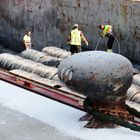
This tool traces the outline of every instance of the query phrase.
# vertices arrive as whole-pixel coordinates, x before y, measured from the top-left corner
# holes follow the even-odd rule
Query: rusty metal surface
[[[132,65],[129,60],[122,56],[114,53],[110,53],[101,51],[88,51],[90,52],[85,52],[73,55],[74,56],[69,57],[62,61],[58,68],[58,74],[61,80],[63,80],[66,85],[70,88],[75,90],[82,94],[87,95],[85,96],[90,96],[90,98],[102,99],[115,100],[117,96],[125,96],[126,91],[129,87],[131,85],[133,72]]]

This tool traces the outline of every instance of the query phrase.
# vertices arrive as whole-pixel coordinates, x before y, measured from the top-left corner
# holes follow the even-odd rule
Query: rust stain
[[[101,4],[101,0],[97,0],[97,5],[100,5]]]
[[[128,10],[128,6],[123,4],[121,6],[122,15],[124,18],[127,23],[127,21]]]
[[[41,4],[37,7],[40,9],[41,9]]]
[[[77,2],[77,6],[80,7],[80,0],[76,0]]]
[[[140,28],[138,27],[134,27],[134,32],[136,37],[139,38],[140,38]]]
[[[112,13],[115,7],[114,4],[111,4],[111,11]]]

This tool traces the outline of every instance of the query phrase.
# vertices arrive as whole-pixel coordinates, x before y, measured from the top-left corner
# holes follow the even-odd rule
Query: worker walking
[[[113,52],[112,49],[115,38],[112,32],[112,26],[110,25],[100,25],[99,28],[100,30],[101,28],[102,32],[100,35],[102,37],[108,37],[107,48],[108,46],[107,51],[108,52]]]
[[[32,46],[31,39],[31,31],[27,31],[23,38],[23,40],[24,46],[26,50],[29,49],[31,49],[31,44]]]
[[[79,30],[79,25],[77,24],[75,24],[74,27],[70,33],[68,39],[68,43],[70,46],[70,51],[72,56],[74,53],[78,53],[81,52],[81,43],[83,40],[88,47],[88,42],[84,36],[82,32],[82,31]]]

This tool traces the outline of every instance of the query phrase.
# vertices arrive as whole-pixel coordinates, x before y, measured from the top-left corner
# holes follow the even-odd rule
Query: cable
[[[98,40],[97,45],[96,43],[95,52],[98,48],[98,46],[102,37],[101,36]]]
[[[120,44],[116,37],[115,38],[114,34],[112,34],[115,39],[116,40],[118,45],[117,44],[118,48],[118,52],[120,55]]]
[[[115,38],[114,34],[111,34],[115,39],[117,42],[118,50],[118,54],[120,54],[120,44],[116,37]],[[98,48],[99,44],[102,37],[101,36],[98,40],[97,45],[96,43],[95,52]]]

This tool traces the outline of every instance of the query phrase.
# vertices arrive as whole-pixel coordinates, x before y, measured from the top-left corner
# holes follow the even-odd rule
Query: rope
[[[84,102],[84,107],[87,112],[95,117],[96,119],[104,121],[108,121],[115,124],[128,128],[132,130],[140,132],[140,126],[137,125],[133,123],[129,123],[129,122],[125,120],[112,115],[104,114],[101,113],[95,109],[91,107],[91,100],[90,102],[87,98]]]

